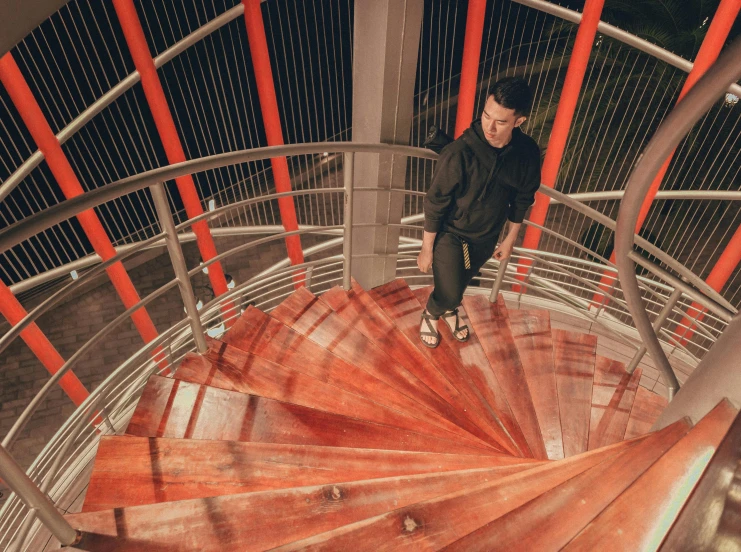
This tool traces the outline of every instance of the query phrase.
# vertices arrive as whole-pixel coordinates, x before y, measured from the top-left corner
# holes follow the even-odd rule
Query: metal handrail
[[[652,138],[630,176],[618,215],[615,238],[615,249],[619,274],[624,295],[636,326],[650,354],[663,373],[671,398],[679,388],[679,383],[662,349],[646,312],[643,307],[635,273],[634,230],[645,197],[662,164],[701,116],[709,110],[729,85],[741,79],[741,40],[736,40],[695,85],[667,117]]]
[[[322,142],[318,143],[274,146],[217,154],[155,169],[126,178],[63,202],[14,224],[0,232],[0,251],[5,251],[36,234],[72,217],[85,210],[152,185],[188,174],[219,168],[230,165],[286,156],[313,154],[326,151],[342,153],[359,152],[392,154],[427,159],[436,159],[437,155],[429,149],[395,145],[342,142]],[[635,242],[645,250],[695,285],[705,294],[734,315],[737,309],[689,269],[640,236],[635,236]],[[612,219],[556,190],[541,185],[540,192],[614,230],[616,223]],[[247,205],[268,196],[260,196],[207,212],[178,226],[178,230],[187,225],[214,217],[238,206]],[[338,187],[318,190],[301,190],[285,193],[286,196],[305,194],[338,192],[345,191]],[[280,194],[272,194],[275,198],[284,196]]]

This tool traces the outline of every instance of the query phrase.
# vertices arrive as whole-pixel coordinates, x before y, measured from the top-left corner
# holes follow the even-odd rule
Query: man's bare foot
[[[469,331],[467,325],[461,325],[460,316],[457,308],[452,311],[448,311],[441,316],[453,335],[457,340],[462,342],[467,340],[469,336]]]
[[[438,330],[438,319],[434,317],[425,309],[422,314],[420,326],[420,338],[427,347],[434,348],[438,346],[440,341],[440,336]]]

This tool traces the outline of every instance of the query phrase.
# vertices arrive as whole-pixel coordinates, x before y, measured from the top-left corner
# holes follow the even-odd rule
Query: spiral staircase
[[[621,363],[596,355],[596,336],[551,329],[548,310],[507,310],[501,295],[495,304],[482,295],[467,295],[462,304],[473,335],[466,343],[458,343],[443,326],[439,348],[427,349],[417,337],[419,314],[430,288],[410,289],[401,278],[366,292],[355,283],[348,293],[336,287],[318,297],[301,287],[268,314],[250,306],[221,340],[211,340],[206,355],[189,354],[171,377],[150,376],[125,434],[101,438],[82,512],[65,517],[83,535],[75,550],[440,550],[657,550],[737,413],[725,400],[693,427],[686,419],[651,434],[650,428],[667,401],[637,385],[642,372],[627,373]]]

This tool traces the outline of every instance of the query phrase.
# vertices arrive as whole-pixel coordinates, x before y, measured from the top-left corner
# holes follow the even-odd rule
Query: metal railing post
[[[489,299],[490,303],[495,303],[497,301],[497,297],[501,288],[508,264],[509,264],[509,258],[500,261],[495,280],[493,284]]]
[[[618,282],[618,276],[616,272],[613,281],[608,290],[604,292],[603,298],[600,302],[599,306],[595,315],[595,318],[598,318],[603,311],[604,311],[606,306],[613,294],[615,290],[616,286]]]
[[[71,545],[78,542],[81,534],[70,525],[52,503],[23,471],[4,447],[0,447],[0,476],[7,484],[33,512],[38,518],[64,546]]]
[[[346,152],[344,155],[343,166],[345,195],[344,218],[344,234],[343,255],[344,259],[343,276],[343,287],[346,291],[351,289],[352,251],[352,238],[354,183],[353,178],[354,156],[354,152]]]
[[[306,288],[310,291],[311,289],[313,274],[314,267],[312,266],[311,266],[306,269],[305,276],[305,280],[304,284]]]
[[[658,335],[664,323],[678,302],[682,295],[682,290],[675,289],[670,296],[658,316],[653,325],[654,331]],[[632,374],[647,351],[646,345],[641,345],[626,368],[627,372]]]
[[[150,189],[160,225],[165,237],[166,245],[179,287],[181,295],[194,337],[198,352],[202,354],[208,350],[204,332],[196,304],[195,298],[181,246],[177,234],[167,198],[162,183],[151,185]]]
[[[532,259],[528,267],[527,268],[527,272],[523,279],[523,283],[519,285],[518,304],[519,304],[527,286],[529,283],[531,276],[534,270],[537,259]]]

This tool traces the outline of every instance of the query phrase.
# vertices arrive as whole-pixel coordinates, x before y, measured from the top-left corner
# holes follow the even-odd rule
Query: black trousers
[[[460,238],[453,234],[446,232],[440,232],[436,237],[433,249],[433,265],[434,289],[430,296],[426,307],[429,313],[435,316],[439,316],[458,307],[462,300],[464,291],[472,279],[491,256],[495,249],[495,243],[477,244],[467,243],[468,255],[470,262],[470,268],[465,268],[464,243]]]

